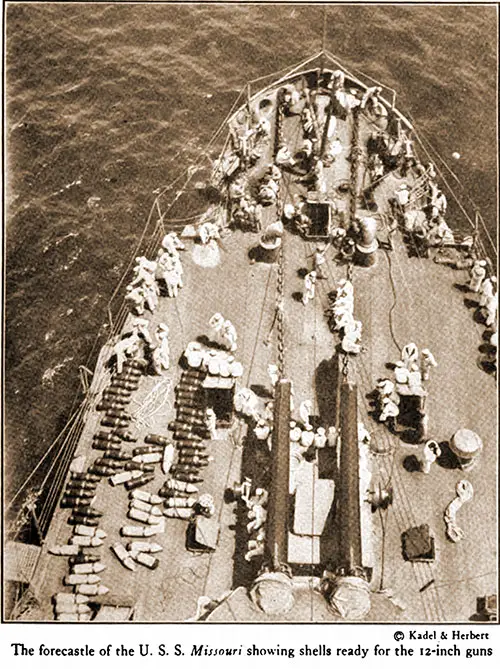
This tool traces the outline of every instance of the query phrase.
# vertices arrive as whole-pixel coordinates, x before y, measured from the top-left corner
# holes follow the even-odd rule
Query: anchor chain
[[[284,377],[285,357],[284,326],[284,263],[283,236],[278,254],[277,277],[277,290],[276,311],[277,337],[278,358],[277,363],[280,379]],[[282,220],[283,210],[283,199],[280,187],[277,199],[277,204],[276,209],[279,220]]]
[[[350,172],[350,179],[351,183],[350,190],[350,208],[349,212],[350,216],[350,224],[353,225],[355,221],[356,215],[358,191],[359,171],[360,158],[362,154],[362,150],[359,144],[359,131],[360,127],[359,118],[359,109],[353,109],[353,121],[350,160],[351,167]]]
[[[359,169],[360,159],[363,152],[359,144],[360,112],[358,108],[353,110],[353,121],[350,160],[351,165],[350,174],[350,202],[349,211],[350,225],[354,227],[356,218],[357,206],[357,199],[359,176]],[[349,383],[350,377],[350,357],[348,353],[344,353],[342,357],[342,367],[341,371],[344,383]],[[354,262],[352,258],[347,265],[346,278],[351,284],[353,281]]]
[[[276,307],[277,329],[278,364],[278,369],[280,378],[284,378],[285,354],[284,329],[284,261],[283,244],[282,244],[279,251],[277,278],[277,302]]]

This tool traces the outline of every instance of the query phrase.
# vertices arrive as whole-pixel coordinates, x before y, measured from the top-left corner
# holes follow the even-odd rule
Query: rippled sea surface
[[[128,262],[131,250],[142,230],[155,192],[193,164],[247,81],[301,61],[320,49],[324,11],[317,6],[217,4],[10,4],[6,14],[8,217],[6,227],[6,427],[7,497],[18,488],[64,424],[79,385],[78,366],[86,363],[97,333],[107,317],[107,304]],[[455,150],[462,156],[453,166],[468,193],[478,203],[492,235],[496,237],[496,64],[497,16],[495,7],[463,6],[328,6],[326,47],[348,66],[356,67],[398,91],[398,107],[409,111],[422,132],[448,161]]]

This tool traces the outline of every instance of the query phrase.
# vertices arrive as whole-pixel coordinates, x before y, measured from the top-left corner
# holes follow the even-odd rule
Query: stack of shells
[[[146,366],[145,361],[132,359],[125,362],[123,372],[112,376],[110,385],[104,390],[97,410],[106,412],[100,424],[112,430],[100,430],[94,435],[92,448],[103,452],[88,469],[73,467],[61,501],[61,507],[72,509],[67,522],[73,526],[73,534],[67,545],[53,546],[50,553],[69,557],[70,573],[64,577],[64,585],[73,588],[73,593],[59,592],[54,597],[54,610],[56,619],[69,622],[91,620],[95,612],[90,598],[104,596],[110,589],[101,584],[101,574],[106,568],[99,553],[92,549],[101,547],[107,534],[98,527],[103,513],[94,507],[98,481],[105,476],[117,477],[119,471],[135,484],[144,484],[146,472],[123,447],[123,442],[133,441],[137,439],[129,430],[131,418],[125,410],[131,399],[131,392],[138,389],[140,378]]]
[[[164,516],[174,518],[191,519],[197,502],[198,489],[196,484],[204,482],[202,472],[211,460],[206,443],[202,443],[209,435],[206,420],[206,410],[204,393],[202,385],[206,375],[206,371],[190,369],[182,373],[181,378],[176,388],[176,420],[168,426],[172,430],[178,454],[177,461],[170,469],[171,477],[158,493],[165,498],[164,505]]]
[[[164,532],[164,520],[161,508],[162,498],[155,494],[139,490],[132,490],[129,495],[129,503],[128,518],[143,523],[143,526],[125,526],[121,528],[121,535],[125,537],[133,537],[137,539],[144,539]],[[162,550],[162,546],[158,543],[137,540],[129,542],[125,547],[121,542],[117,542],[110,547],[124,567],[132,571],[136,571],[136,564],[143,565],[152,570],[158,568],[159,560],[154,555]]]

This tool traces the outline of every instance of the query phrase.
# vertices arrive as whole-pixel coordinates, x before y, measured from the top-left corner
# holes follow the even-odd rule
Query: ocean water
[[[301,61],[321,49],[323,9],[315,5],[175,4],[11,3],[6,12],[7,162],[5,387],[6,494],[9,499],[42,456],[65,423],[79,386],[78,367],[87,363],[96,336],[107,319],[107,305],[141,233],[155,193],[195,162],[247,81]],[[326,46],[348,66],[356,67],[398,91],[398,107],[410,112],[418,127],[448,162],[455,151],[462,155],[452,168],[482,212],[491,235],[496,238],[497,138],[496,77],[497,9],[485,6],[327,6]]]

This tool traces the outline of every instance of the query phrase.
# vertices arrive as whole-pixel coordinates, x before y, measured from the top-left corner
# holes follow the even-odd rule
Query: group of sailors
[[[217,312],[209,319],[210,335],[211,341],[234,353],[237,349],[237,334],[236,329],[229,319],[225,319],[223,315]]]
[[[486,327],[496,329],[498,302],[498,295],[496,286],[497,282],[496,277],[488,273],[488,265],[486,260],[477,259],[473,264],[470,270],[470,280],[468,286],[469,290],[477,294],[480,308],[484,317]]]
[[[204,347],[200,342],[194,341],[188,343],[184,352],[184,358],[189,368],[195,370],[201,370],[207,372],[213,376],[240,378],[243,373],[243,368],[242,364],[226,351],[218,349]]]
[[[242,387],[234,394],[234,406],[235,410],[247,419],[254,425],[253,431],[256,437],[259,441],[266,442],[270,449],[270,436],[272,431],[273,409],[273,401],[263,402],[250,388]]]
[[[238,167],[243,168],[247,168],[252,166],[257,162],[264,152],[264,145],[268,142],[271,135],[271,124],[265,113],[249,113],[246,123],[239,126],[230,126],[231,148],[234,154],[238,159]]]
[[[162,248],[158,251],[156,276],[157,280],[165,282],[167,293],[169,297],[177,297],[179,289],[183,287],[183,269],[180,257],[179,250],[184,250],[185,246],[177,236],[175,232],[166,235],[162,242]]]
[[[169,369],[170,363],[169,328],[165,323],[159,323],[155,330],[154,339],[149,330],[149,320],[137,316],[132,322],[132,328],[131,332],[117,342],[112,349],[116,357],[116,367],[118,374],[122,373],[124,364],[126,360],[138,357],[143,358],[149,358],[151,362],[155,373],[160,375]]]
[[[289,434],[290,442],[290,468],[289,493],[293,495],[296,491],[300,469],[305,461],[311,462],[315,460],[318,452],[329,445],[329,439],[325,428],[321,426],[314,428],[307,418],[307,421],[290,421],[290,430]]]
[[[185,246],[175,232],[170,232],[163,239],[156,260],[148,260],[145,256],[137,257],[132,282],[127,285],[125,300],[129,305],[132,312],[139,316],[143,315],[146,307],[152,314],[157,309],[160,292],[160,282],[164,282],[169,297],[177,297],[178,289],[183,286],[182,276],[183,270],[179,250],[184,250]]]
[[[228,189],[228,193],[231,213],[231,223],[243,230],[248,229],[254,232],[260,232],[262,225],[262,207],[267,197],[271,197],[270,203],[275,197],[275,187],[268,191],[265,188],[261,196],[259,191],[259,198],[255,199],[249,191],[248,185],[245,179],[240,175],[233,180]],[[264,177],[262,186],[266,181]]]
[[[472,236],[459,236],[455,234],[446,222],[447,205],[447,197],[437,184],[435,166],[430,162],[425,165],[415,162],[416,181],[411,188],[407,183],[401,184],[394,193],[394,197],[391,201],[394,216],[402,220],[404,229],[415,250],[416,254],[422,257],[429,258],[431,247],[450,247],[457,246],[465,251],[472,248],[474,241]]]
[[[387,378],[380,379],[377,384],[377,398],[378,420],[383,423],[387,423],[394,431],[396,427],[396,422],[400,412],[401,396],[419,398],[419,405],[417,410],[416,423],[413,427],[416,432],[416,441],[420,442],[426,439],[428,428],[428,417],[424,409],[427,392],[422,382],[430,379],[430,370],[438,366],[434,356],[429,349],[425,348],[419,351],[415,343],[411,342],[403,347],[400,360],[395,363],[394,370],[394,380]]]
[[[266,530],[265,525],[267,518],[268,491],[263,488],[256,488],[253,496],[251,493],[252,486],[251,481],[247,480],[242,484],[241,500],[246,504],[248,522],[246,526],[246,530],[248,535],[247,544],[247,550],[244,557],[246,561],[250,562],[251,560],[264,554]]]
[[[367,165],[372,187],[388,172],[397,169],[404,177],[411,168],[418,165],[414,150],[414,146],[408,131],[404,128],[400,119],[396,118],[396,130],[393,135],[386,131],[388,123],[388,114],[386,108],[380,101],[377,93],[371,99],[376,110],[375,115],[379,122],[377,123],[378,129],[372,132],[367,141],[368,159]]]
[[[275,164],[273,163],[268,168],[260,180],[259,185],[258,198],[258,202],[264,206],[268,206],[276,203],[279,195],[280,185],[280,181],[282,177],[281,169]]]
[[[345,353],[358,354],[362,351],[361,341],[362,329],[362,325],[361,321],[355,319],[353,314],[354,304],[354,291],[352,282],[346,279],[342,279],[338,283],[333,295],[330,294],[331,306],[328,310],[330,328],[335,332],[339,333],[341,340],[341,348]]]
[[[486,353],[485,363],[492,366],[496,371],[496,363],[498,342],[497,321],[498,301],[497,278],[488,271],[488,264],[486,260],[478,259],[474,259],[470,271],[470,276],[468,285],[468,289],[477,295],[478,301],[478,307],[483,318],[485,326],[492,330],[488,340],[490,348]]]

